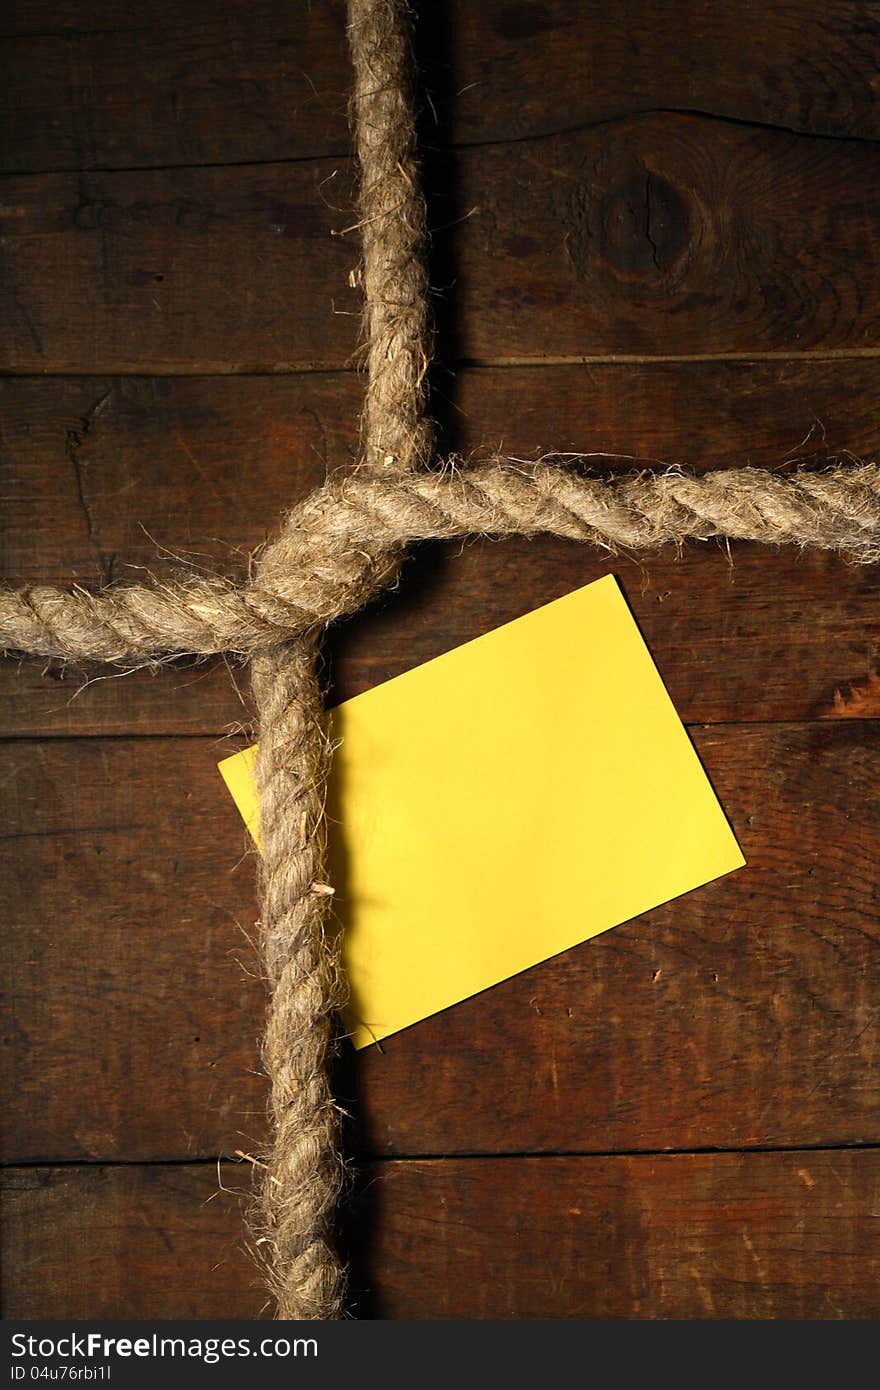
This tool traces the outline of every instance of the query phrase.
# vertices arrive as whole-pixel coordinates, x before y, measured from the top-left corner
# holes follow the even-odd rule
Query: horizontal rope
[[[466,469],[385,478],[356,475],[328,482],[289,514],[278,539],[266,548],[249,581],[238,586],[219,578],[186,577],[172,583],[111,587],[93,595],[80,587],[69,591],[39,586],[0,592],[0,645],[7,650],[72,660],[137,664],[184,653],[203,655],[228,651],[250,655],[355,611],[395,579],[402,549],[411,542],[455,537],[554,534],[606,548],[644,550],[719,537],[837,551],[859,563],[880,559],[880,467],[874,464],[836,466],[823,471],[800,470],[783,476],[756,469],[737,469],[694,476],[675,471],[607,479],[590,478],[558,464],[517,465],[498,459]]]

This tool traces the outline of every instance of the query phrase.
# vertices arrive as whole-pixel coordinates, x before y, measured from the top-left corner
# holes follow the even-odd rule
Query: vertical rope
[[[327,1069],[332,1039],[332,1013],[343,1000],[338,945],[327,937],[326,922],[330,893],[324,879],[325,846],[324,803],[329,756],[316,671],[317,638],[305,637],[269,649],[253,658],[253,688],[261,725],[257,773],[262,843],[262,955],[271,996],[263,1056],[270,1087],[274,1145],[262,1175],[256,1234],[281,1319],[329,1319],[341,1316],[345,1277],[332,1240],[333,1219],[344,1165],[338,1149],[338,1113],[331,1094]],[[425,414],[425,379],[431,344],[424,259],[425,205],[418,183],[410,60],[409,10],[403,0],[349,0],[349,38],[355,78],[352,108],[355,140],[361,168],[360,205],[368,376],[361,426],[361,467],[367,472],[387,475],[411,471],[427,460],[432,440]]]
[[[316,671],[317,640],[305,637],[255,656],[252,665],[253,688],[261,720],[257,776],[260,797],[262,934],[262,958],[271,997],[262,1056],[270,1084],[270,1109],[275,1138],[262,1178],[254,1233],[281,1319],[328,1319],[340,1316],[344,1275],[332,1242],[332,1221],[342,1181],[342,1160],[338,1151],[338,1115],[330,1090],[327,1066],[332,1036],[332,1013],[341,1000],[338,954],[328,943],[325,928],[329,898],[324,881],[324,796],[329,759]]]
[[[432,346],[425,258],[425,202],[420,188],[413,95],[410,10],[405,0],[349,0],[348,34],[354,73],[352,111],[356,148],[361,170],[359,207],[363,258],[364,326],[367,349],[368,382],[361,423],[362,465],[371,472],[403,473],[429,462],[433,433],[425,416],[427,372]]]

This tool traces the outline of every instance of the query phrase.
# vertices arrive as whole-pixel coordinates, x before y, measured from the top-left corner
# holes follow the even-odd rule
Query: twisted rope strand
[[[261,726],[258,778],[264,851],[261,880],[263,951],[271,994],[263,1061],[270,1080],[274,1141],[261,1192],[257,1222],[280,1318],[336,1318],[343,1308],[344,1273],[332,1243],[332,1222],[342,1178],[337,1119],[327,1072],[332,1040],[332,1013],[343,1001],[338,943],[327,935],[323,802],[329,759],[316,666],[315,612],[351,592],[392,582],[399,566],[400,548],[385,548],[365,570],[363,558],[341,547],[325,556],[317,535],[292,533],[262,557],[247,612],[259,611],[261,625],[276,626],[284,606],[313,614],[299,628],[307,632],[286,648],[276,644],[254,653],[253,685]],[[407,472],[426,460],[431,438],[425,415],[425,374],[431,345],[423,251],[425,210],[417,175],[409,51],[408,9],[402,0],[349,0],[349,39],[355,75],[354,128],[361,169],[360,209],[363,244],[368,383],[361,425],[361,466],[365,475]],[[309,594],[278,603],[276,579],[290,562],[310,580]]]
[[[643,549],[719,537],[833,550],[862,563],[880,558],[880,466],[873,464],[838,466],[822,472],[798,471],[784,477],[753,468],[712,472],[696,477],[674,472],[610,479],[587,478],[556,464],[517,466],[496,460],[465,471],[385,477],[354,476],[326,484],[290,513],[277,540],[265,551],[251,582],[239,588],[219,579],[189,578],[159,587],[118,586],[97,594],[38,587],[0,593],[0,646],[42,656],[127,663],[154,660],[176,651],[202,655],[229,650],[247,655],[323,626],[358,608],[393,582],[404,547],[414,541],[475,535],[554,534],[608,548]]]
[[[356,145],[360,166],[360,224],[363,257],[364,321],[368,374],[362,421],[362,464],[371,472],[401,473],[428,463],[433,434],[425,415],[426,375],[433,345],[428,304],[428,284],[424,256],[426,214],[417,158],[411,53],[411,15],[405,0],[350,0],[348,32],[354,75],[352,110]]]
[[[316,671],[317,641],[314,635],[260,652],[252,663],[253,690],[262,720],[257,770],[262,848],[260,882],[262,908],[261,947],[270,1000],[263,1050],[264,1067],[269,1078],[273,1142],[251,1223],[281,1319],[326,1319],[340,1316],[344,1276],[332,1242],[333,1217],[344,1174],[338,1147],[338,1113],[331,1095],[327,1064],[332,1043],[332,1013],[344,1000],[337,946],[327,939],[327,907],[330,900],[324,880],[325,835],[324,800],[329,758]]]

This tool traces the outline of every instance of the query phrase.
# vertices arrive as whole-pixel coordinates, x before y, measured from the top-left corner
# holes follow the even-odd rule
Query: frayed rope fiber
[[[97,594],[38,587],[0,593],[0,641],[7,651],[135,666],[175,655],[234,651],[250,657],[260,727],[258,775],[263,853],[260,870],[262,958],[271,996],[262,1056],[270,1085],[272,1151],[254,1167],[261,1183],[252,1220],[253,1244],[282,1318],[325,1319],[343,1315],[344,1274],[332,1240],[335,1207],[344,1182],[337,1113],[327,1077],[334,1013],[344,998],[336,935],[326,928],[332,889],[326,884],[324,798],[329,759],[316,666],[323,628],[395,582],[407,543],[434,538],[550,533],[609,548],[642,549],[717,537],[826,549],[863,563],[880,560],[880,467],[867,464],[781,474],[746,468],[694,476],[675,471],[607,480],[591,478],[563,461],[525,465],[502,459],[428,472],[433,436],[426,414],[425,377],[432,347],[424,253],[425,207],[419,184],[413,106],[409,10],[403,0],[348,0],[348,30],[354,72],[353,125],[362,174],[359,197],[367,375],[358,467],[352,475],[331,480],[292,511],[241,586],[215,578],[185,578],[170,584],[111,587]]]

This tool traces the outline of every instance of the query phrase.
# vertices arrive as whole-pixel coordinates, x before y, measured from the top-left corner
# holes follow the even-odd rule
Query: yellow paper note
[[[336,751],[330,793],[331,881],[337,890],[333,905],[344,930],[344,959],[352,993],[346,1021],[358,1048],[377,1041],[578,943],[743,865],[745,861],[613,576],[608,576],[340,705],[331,714]],[[259,832],[253,776],[255,748],[221,762],[220,769],[252,834]]]

